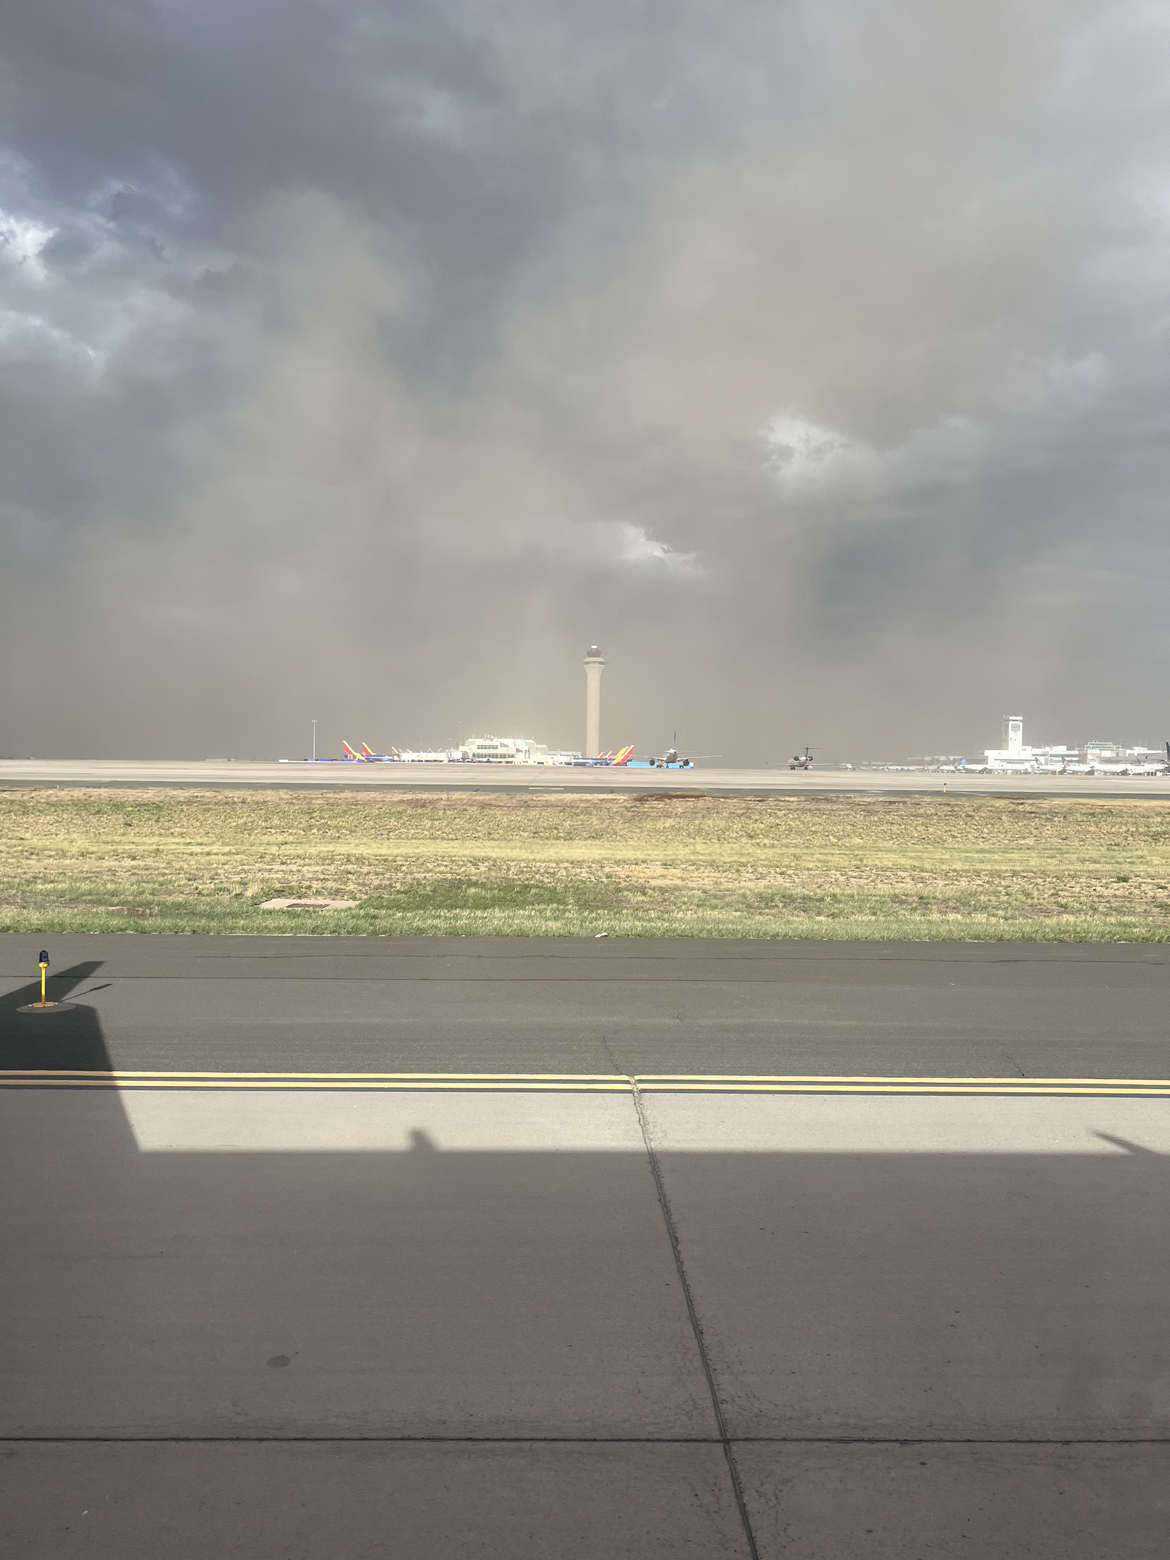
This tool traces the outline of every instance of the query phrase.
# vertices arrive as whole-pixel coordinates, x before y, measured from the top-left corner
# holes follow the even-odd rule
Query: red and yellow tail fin
[[[366,758],[371,758],[375,756],[372,751],[365,742],[361,742],[361,755]]]
[[[354,751],[347,742],[343,740],[342,745],[345,757],[349,759],[359,759],[359,754]]]
[[[612,761],[612,766],[623,766],[628,764],[629,760],[633,757],[635,750],[633,744],[620,750]]]

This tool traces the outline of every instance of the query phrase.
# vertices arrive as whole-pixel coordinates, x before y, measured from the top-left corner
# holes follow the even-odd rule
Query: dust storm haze
[[[1023,710],[1033,740],[1168,737],[1167,534],[1170,10],[1150,4],[793,0],[735,4],[453,0],[375,5],[362,0],[9,0],[0,29],[0,632],[3,648],[0,753],[57,756],[302,756],[315,715],[323,753],[348,739],[419,747],[482,729],[580,745],[586,645],[606,653],[602,741],[653,750],[671,739],[739,764],[781,759],[808,741],[835,757],[889,757],[995,746],[1004,712]]]

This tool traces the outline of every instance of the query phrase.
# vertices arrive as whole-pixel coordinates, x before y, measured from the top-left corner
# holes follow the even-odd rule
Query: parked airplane
[[[625,766],[629,764],[634,754],[634,747],[631,745],[616,752],[608,752],[592,757],[579,757],[572,760],[573,766],[598,767],[604,767]]]
[[[660,755],[652,756],[646,760],[635,761],[635,767],[668,768],[690,768],[699,759],[719,758],[723,755],[706,755],[680,756],[677,746],[673,746]]]

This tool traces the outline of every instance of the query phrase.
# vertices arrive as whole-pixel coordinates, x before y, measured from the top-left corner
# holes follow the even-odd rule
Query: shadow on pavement
[[[40,1000],[40,979],[0,998],[0,1069],[72,1069],[90,1071],[110,1071],[112,1065],[97,1012],[84,1004],[74,1004],[62,1011],[50,1009],[40,1013],[21,1013],[19,1008]],[[51,1001],[63,1002],[102,966],[103,960],[84,961],[48,976],[46,994]]]
[[[0,1093],[0,1130],[10,1165],[0,1180],[0,1233],[11,1267],[0,1330],[9,1382],[0,1433],[102,1433],[709,1435],[711,1410],[646,1155],[630,1151],[446,1150],[424,1098],[378,1097],[394,1150],[248,1151],[240,1132],[289,1096],[33,1089]],[[738,1436],[1167,1436],[1170,1431],[1170,1335],[1163,1324],[1170,1279],[1170,1156],[1133,1149],[1084,1153],[662,1152],[664,1182],[731,1433]],[[362,1097],[295,1099],[307,1132],[329,1111],[344,1125]],[[482,1098],[468,1101],[468,1120],[485,1120]],[[292,1362],[274,1390],[274,1357]]]
[[[177,1556],[368,1555],[382,1530],[413,1534],[404,1555],[726,1557],[744,1555],[707,1387],[647,1158],[624,1137],[612,1151],[448,1148],[438,1105],[424,1095],[363,1096],[389,1147],[303,1150],[278,1140],[290,1123],[308,1139],[330,1113],[339,1139],[360,1112],[355,1097],[41,1088],[0,1093],[0,1243],[7,1255],[0,1316],[2,1483],[11,1487],[27,1542],[17,1555],[122,1559],[166,1551]],[[1026,1553],[1054,1560],[1158,1556],[1165,1531],[1152,1469],[1170,1432],[1170,1338],[1163,1323],[1170,1280],[1170,1157],[1099,1129],[1118,1152],[661,1152],[660,1163],[690,1287],[765,1560],[942,1554],[955,1531],[981,1533],[976,1560]],[[27,990],[0,1003],[3,1066],[109,1068],[98,1016],[80,1006],[56,1034],[14,1012]],[[339,1498],[312,1546],[302,1541],[304,1490],[325,1513],[334,1487],[362,1508],[359,1535]],[[461,1128],[481,1132],[496,1103],[468,1097]],[[62,971],[58,991],[75,991],[97,965]],[[859,1465],[861,1442],[893,1447],[886,1460]],[[626,1111],[629,1101],[602,1095],[580,1109]],[[932,1547],[914,1548],[930,1502]],[[188,1538],[165,1528],[179,1511]],[[81,1451],[88,1437],[115,1450]]]

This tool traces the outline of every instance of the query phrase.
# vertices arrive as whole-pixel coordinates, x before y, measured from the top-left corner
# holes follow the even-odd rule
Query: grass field
[[[392,795],[30,789],[0,791],[0,930],[198,932],[667,936],[1156,941],[1170,940],[1170,803],[1136,801],[1110,803],[948,798],[878,799]],[[260,902],[275,897],[322,897],[360,900],[357,909],[263,911]]]

